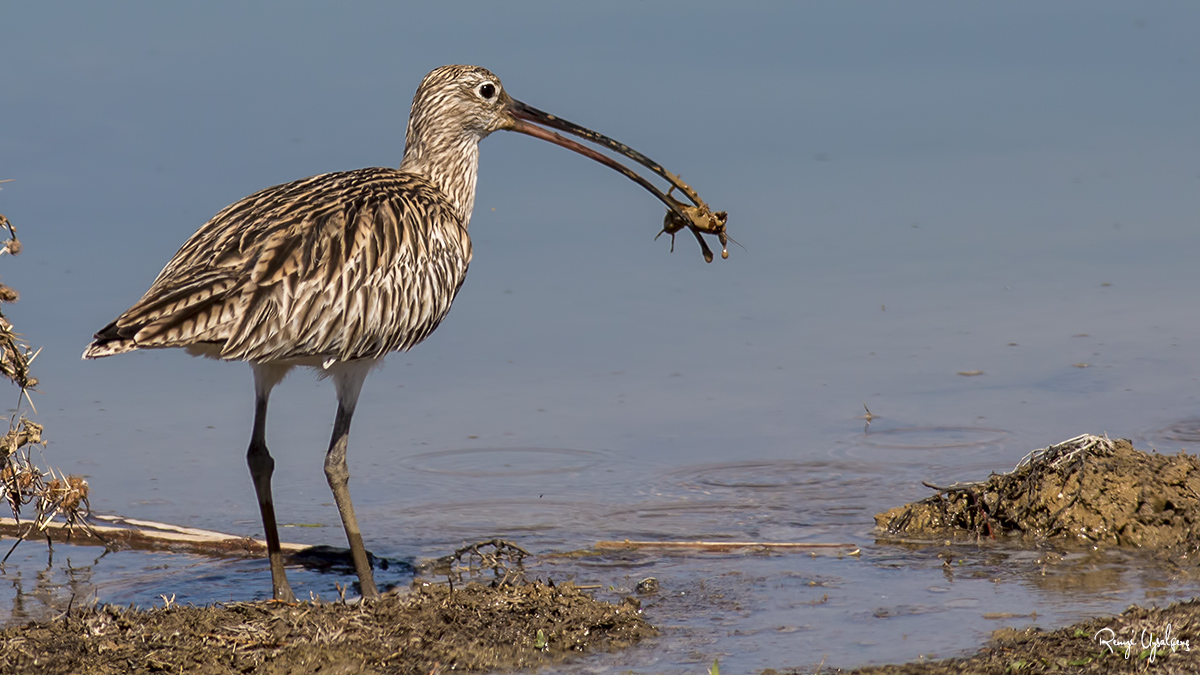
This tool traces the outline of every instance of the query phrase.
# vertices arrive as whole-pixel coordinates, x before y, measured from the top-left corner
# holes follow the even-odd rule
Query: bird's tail
[[[120,330],[115,320],[93,335],[93,340],[87,347],[81,357],[86,360],[105,357],[138,349],[140,347],[133,338],[136,332],[127,332]]]
[[[138,349],[138,346],[133,339],[113,339],[109,340],[98,338],[88,345],[82,356],[83,359],[95,359],[123,353]]]

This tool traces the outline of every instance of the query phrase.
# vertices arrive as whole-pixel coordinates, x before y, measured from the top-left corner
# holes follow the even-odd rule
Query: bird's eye
[[[496,93],[496,86],[490,82],[482,83],[477,90],[479,95],[486,100],[492,99]]]

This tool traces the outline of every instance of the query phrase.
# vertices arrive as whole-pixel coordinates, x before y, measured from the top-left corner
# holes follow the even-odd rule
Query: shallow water
[[[23,294],[7,313],[42,353],[36,363],[48,463],[88,477],[97,511],[246,534],[259,534],[257,509],[243,459],[252,409],[247,368],[158,352],[85,363],[77,359],[90,334],[133,302],[186,237],[222,206],[258,188],[323,171],[399,163],[407,107],[420,76],[443,62],[476,62],[494,69],[516,97],[627,142],[684,176],[714,207],[730,211],[731,259],[705,265],[689,239],[651,241],[662,219],[659,203],[613,172],[531,139],[498,134],[484,142],[473,234],[476,260],[450,317],[430,340],[368,378],[350,444],[352,487],[370,548],[395,563],[383,580],[407,584],[409,563],[446,553],[466,541],[505,535],[538,554],[579,549],[606,539],[720,539],[857,543],[862,556],[647,554],[541,560],[534,571],[600,585],[615,597],[652,575],[663,589],[642,602],[664,636],[634,652],[586,660],[578,669],[690,672],[720,656],[723,672],[893,661],[972,650],[1000,625],[1045,625],[1195,593],[1193,584],[1118,558],[1043,565],[1040,551],[958,547],[949,572],[939,552],[875,542],[872,514],[927,494],[921,482],[945,483],[1009,469],[1030,450],[1086,432],[1133,438],[1136,447],[1171,452],[1200,445],[1195,257],[1200,196],[1196,8],[1188,4],[1016,3],[988,6],[925,2],[886,7],[831,2],[738,10],[698,5],[607,4],[603,10],[548,7],[523,15],[485,4],[450,12],[379,7],[75,5],[71,23],[40,7],[0,8],[8,36],[0,47],[0,173],[0,210],[19,227],[26,252],[3,262],[3,279]],[[24,543],[5,567],[0,607],[21,618],[71,595],[119,603],[198,602],[265,596],[270,581],[263,562],[124,552]],[[330,387],[298,372],[274,394],[268,429],[285,540],[336,545],[344,540],[320,466],[334,411]],[[349,577],[295,570],[297,592],[332,597]]]

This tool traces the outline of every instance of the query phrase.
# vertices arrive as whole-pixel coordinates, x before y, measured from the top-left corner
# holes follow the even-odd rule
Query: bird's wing
[[[342,360],[383,355],[390,351],[407,349],[424,339],[445,315],[463,279],[471,256],[470,240],[460,218],[443,193],[421,177],[391,169],[364,169],[316,176],[262,190],[225,208],[193,235],[171,259],[142,299],[99,333],[84,357],[97,357],[134,349],[212,345],[223,359],[259,361],[313,357]]]

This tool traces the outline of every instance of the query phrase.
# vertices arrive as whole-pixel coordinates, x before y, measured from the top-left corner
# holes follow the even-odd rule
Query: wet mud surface
[[[1135,450],[1129,440],[1082,436],[1032,453],[1012,472],[991,476],[985,481],[939,487],[933,496],[874,516],[878,527],[889,535],[923,538],[945,538],[1019,536],[1029,541],[1052,541],[1100,547],[1118,546],[1156,549],[1176,555],[1187,555],[1200,548],[1200,458],[1185,453],[1162,455]]]
[[[1166,455],[1137,451],[1129,441],[1086,435],[1030,453],[1012,472],[991,476],[983,481],[938,487],[934,496],[875,515],[876,525],[886,536],[898,536],[907,546],[919,541],[1008,540],[1012,545],[1097,550],[1118,548],[1149,551],[1184,574],[1194,569],[1195,554],[1200,545],[1200,460],[1185,453]],[[1192,600],[1160,608],[1131,607],[1118,616],[1096,618],[1055,630],[1005,628],[994,632],[990,642],[970,657],[864,668],[850,671],[862,675],[939,675],[945,673],[1039,673],[1058,672],[1125,673],[1133,672],[1200,673],[1200,644],[1192,645],[1200,631],[1200,603]],[[1045,560],[1062,560],[1062,556],[1049,553]]]
[[[446,585],[423,585],[367,603],[290,604],[267,602],[219,604],[207,607],[169,607],[141,610],[108,605],[72,610],[52,621],[12,627],[0,633],[0,673],[30,673],[96,675],[158,672],[276,674],[288,673],[389,674],[510,670],[547,665],[590,651],[618,649],[655,634],[633,600],[612,604],[598,601],[568,583],[556,586],[539,582],[491,586],[475,582],[452,590]]]

